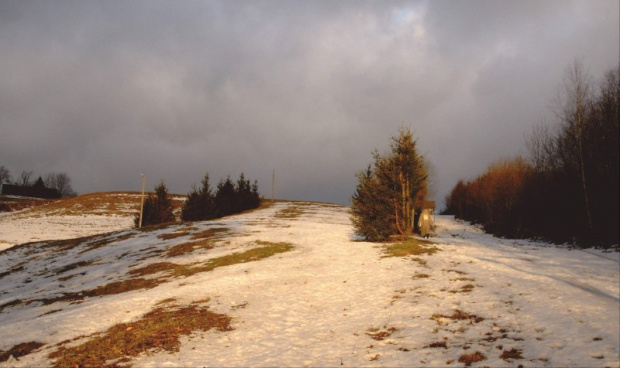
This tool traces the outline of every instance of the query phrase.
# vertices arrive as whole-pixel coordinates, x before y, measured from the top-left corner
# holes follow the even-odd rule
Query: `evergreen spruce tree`
[[[238,208],[237,201],[237,190],[233,182],[229,176],[227,179],[219,182],[217,186],[217,189],[214,200],[215,204],[215,209],[217,217],[222,217],[230,215],[234,213],[236,208]]]
[[[260,198],[258,190],[258,184],[256,180],[252,186],[242,173],[236,183],[232,181],[230,177],[218,183],[215,194],[213,194],[209,184],[209,177],[207,173],[202,181],[202,186],[199,190],[194,186],[188,195],[187,199],[183,205],[181,215],[182,220],[187,221],[202,221],[230,215],[236,213],[242,212],[249,209],[257,208],[260,204]]]
[[[200,189],[198,189],[194,186],[188,195],[187,199],[182,206],[181,219],[184,221],[200,221],[212,219],[216,217],[214,202],[214,197],[210,187],[208,172],[206,173],[202,181],[202,185]]]
[[[168,196],[168,190],[163,181],[155,187],[155,195],[151,194],[149,196],[144,202],[142,224],[144,226],[165,223],[174,221],[174,216],[171,202]],[[136,227],[139,226],[139,213],[136,217],[134,222]]]
[[[395,229],[393,225],[391,208],[387,196],[381,195],[385,190],[375,175],[370,164],[367,169],[357,174],[359,184],[352,198],[352,220],[356,233],[361,236],[370,241],[383,241],[393,234]]]
[[[255,179],[254,184],[252,184],[249,200],[249,209],[254,209],[259,207],[260,205],[261,200],[260,199],[260,195],[258,189],[258,183]]]
[[[357,234],[371,241],[382,241],[393,235],[409,236],[413,233],[415,226],[415,212],[419,213],[427,192],[427,174],[422,157],[418,155],[413,135],[409,129],[401,128],[399,136],[392,138],[391,151],[389,156],[381,156],[376,150],[373,156],[375,161],[374,166],[358,174],[358,186],[352,198],[352,221]]]

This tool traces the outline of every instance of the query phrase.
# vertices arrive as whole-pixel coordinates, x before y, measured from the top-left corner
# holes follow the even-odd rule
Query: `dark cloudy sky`
[[[436,166],[436,199],[442,200],[459,178],[474,178],[496,159],[526,153],[525,138],[542,119],[554,122],[550,108],[565,69],[575,59],[581,60],[595,80],[619,63],[619,1],[558,1],[156,1],[50,1],[0,0],[0,162],[16,177],[24,170],[33,170],[36,176],[51,172],[68,172],[78,193],[140,189],[140,172],[146,175],[149,189],[163,178],[172,192],[185,193],[209,171],[214,186],[218,179],[244,172],[251,180],[257,179],[262,193],[269,196],[272,170],[276,169],[276,197],[348,203],[356,184],[355,173],[371,163],[373,150],[385,151],[401,125],[410,126],[418,138],[419,150]]]

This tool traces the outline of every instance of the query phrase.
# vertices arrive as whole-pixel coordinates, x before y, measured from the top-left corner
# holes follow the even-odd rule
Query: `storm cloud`
[[[0,0],[0,162],[16,176],[23,170],[33,170],[37,176],[50,172],[68,172],[78,193],[140,189],[140,173],[145,173],[150,188],[163,179],[173,193],[185,193],[208,171],[213,181],[244,172],[247,178],[258,180],[261,192],[269,196],[272,170],[276,170],[276,197],[347,203],[356,185],[355,173],[370,164],[372,150],[385,151],[401,125],[413,128],[420,150],[436,168],[436,199],[441,201],[458,179],[475,177],[496,159],[526,153],[525,138],[540,120],[553,120],[550,108],[565,69],[575,58],[583,61],[595,79],[619,64],[619,5],[617,1],[158,1],[40,1]]]

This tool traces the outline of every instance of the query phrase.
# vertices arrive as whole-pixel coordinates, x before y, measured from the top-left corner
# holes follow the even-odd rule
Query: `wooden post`
[[[145,184],[145,180],[146,178],[144,174],[140,174],[142,178],[142,187],[141,204],[140,213],[139,224],[139,228],[141,228],[142,224],[143,214],[144,200]]]
[[[271,198],[272,204],[274,201],[274,196],[275,178],[275,170],[274,168],[272,175],[272,181],[271,194]]]

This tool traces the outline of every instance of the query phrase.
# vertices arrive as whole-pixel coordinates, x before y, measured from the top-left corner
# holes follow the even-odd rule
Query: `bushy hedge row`
[[[230,177],[219,182],[214,195],[211,189],[209,182],[208,172],[202,180],[202,186],[199,188],[192,188],[185,203],[182,208],[181,219],[185,221],[196,221],[207,220],[222,217],[256,208],[260,205],[260,197],[258,191],[258,185],[256,180],[252,186],[249,180],[245,180],[243,172],[235,184]]]
[[[229,178],[218,183],[215,193],[211,191],[208,172],[203,179],[200,188],[193,187],[181,209],[181,220],[186,221],[200,221],[218,218],[256,208],[260,206],[260,197],[258,191],[258,185],[256,181],[251,185],[249,180],[245,180],[243,172],[236,183]],[[168,194],[168,190],[163,181],[155,189],[155,193],[148,196],[145,200],[143,210],[142,226],[153,225],[175,221],[172,204]],[[140,213],[133,219],[136,227],[140,226]]]

